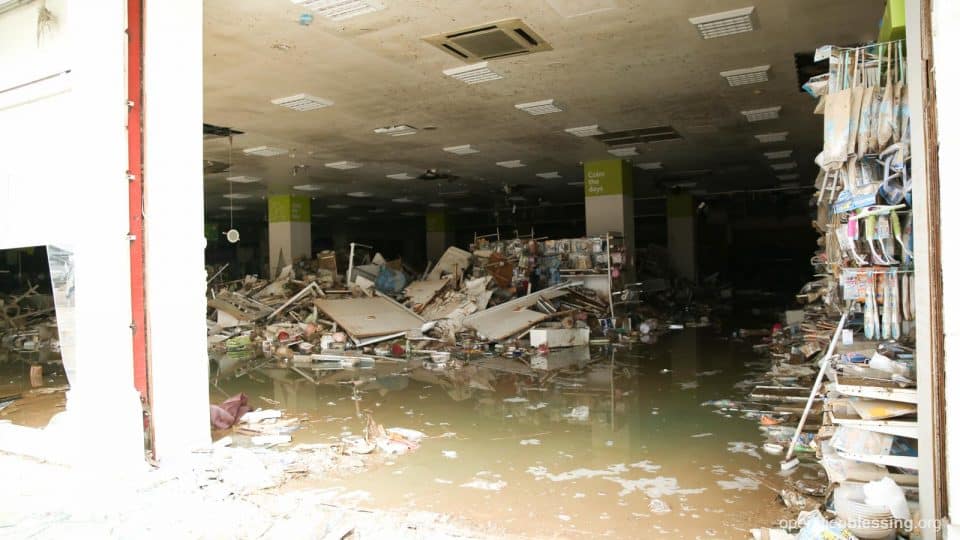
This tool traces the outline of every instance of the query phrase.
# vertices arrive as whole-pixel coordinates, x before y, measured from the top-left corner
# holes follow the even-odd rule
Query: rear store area
[[[953,421],[948,418],[952,253],[943,233],[953,137],[946,91],[953,90],[950,25],[960,21],[960,10],[946,2],[919,0],[636,2],[617,0],[430,2],[419,0],[112,1],[81,8],[63,0],[0,0],[0,126],[0,232],[0,469],[17,489],[0,507],[0,527],[15,537],[435,538],[950,538]]]

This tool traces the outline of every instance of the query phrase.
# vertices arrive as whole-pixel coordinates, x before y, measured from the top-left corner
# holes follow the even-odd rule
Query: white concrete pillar
[[[695,283],[697,279],[696,244],[696,223],[693,197],[688,193],[668,194],[667,201],[667,224],[668,248],[671,265],[679,275]]]
[[[270,277],[274,276],[279,271],[281,263],[288,265],[302,258],[310,258],[312,254],[310,198],[305,196],[283,195],[273,195],[268,198],[269,230],[269,245]]]
[[[629,161],[616,159],[584,162],[584,192],[586,232],[587,236],[604,235],[611,232],[621,234],[627,251],[627,261],[631,263],[623,269],[625,279],[629,284],[635,275],[634,260],[635,230],[633,193],[633,167]]]
[[[454,242],[454,235],[450,229],[450,225],[447,213],[443,211],[429,211],[425,214],[426,228],[426,249],[427,259],[435,264],[443,254]]]

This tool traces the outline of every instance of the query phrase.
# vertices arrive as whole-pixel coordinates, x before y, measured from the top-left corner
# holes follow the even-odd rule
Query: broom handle
[[[813,386],[797,428],[786,455],[784,461],[789,461],[794,454],[794,450],[801,434],[815,397],[824,377],[829,361],[832,356],[845,324],[847,317],[847,312],[844,312],[827,351],[823,358],[823,363]]]

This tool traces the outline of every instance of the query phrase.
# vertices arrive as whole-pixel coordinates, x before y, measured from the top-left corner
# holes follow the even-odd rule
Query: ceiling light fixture
[[[396,173],[394,174],[390,174],[386,175],[386,178],[397,180],[409,180],[415,178],[407,173]]]
[[[250,198],[253,196],[252,195],[245,193],[229,193],[227,194],[223,194],[223,197],[229,199],[245,199]]]
[[[583,186],[584,184],[583,180],[579,181],[568,182],[567,185],[572,186]]]
[[[338,204],[331,204],[326,207],[329,209],[336,209],[334,210],[341,209],[345,209],[349,208],[349,206],[344,204]]]
[[[235,176],[225,178],[228,182],[239,183],[243,184],[259,182],[262,178],[250,176],[244,176]]]
[[[464,155],[477,153],[480,151],[467,144],[466,145],[462,145],[447,147],[443,148],[443,151],[459,155]]]
[[[324,165],[329,168],[344,170],[354,169],[362,167],[362,164],[356,162],[348,161],[339,161],[335,162],[327,163]]]
[[[615,148],[608,150],[608,153],[618,157],[627,157],[634,156],[638,155],[637,148],[634,146],[627,147]]]
[[[378,128],[374,130],[374,134],[382,134],[396,137],[416,134],[418,130],[411,126],[404,124],[397,125]]]
[[[318,184],[304,184],[300,185],[293,186],[293,190],[304,191],[320,191],[324,189],[322,185]]]
[[[702,39],[709,39],[749,32],[755,30],[755,8],[751,6],[745,8],[737,9],[688,19],[691,24],[695,25]]]
[[[231,210],[235,211],[238,210],[242,210],[246,207],[238,205],[233,205],[231,206],[220,206],[219,209],[224,210]]]
[[[508,168],[519,168],[527,166],[519,160],[511,160],[507,161],[496,162],[496,165],[501,167]]]
[[[662,169],[662,162],[647,162],[643,163],[639,163],[635,165],[642,170],[657,170]]]
[[[788,170],[797,168],[798,166],[797,162],[788,162],[784,163],[775,163],[771,164],[771,168],[779,171],[784,170]]]
[[[503,76],[490,69],[487,62],[481,62],[465,66],[443,70],[443,74],[450,77],[471,85],[502,79]]]
[[[294,95],[271,100],[271,103],[297,111],[301,112],[325,108],[333,105],[334,103],[328,100],[309,95],[304,93]]]
[[[536,176],[545,179],[557,179],[562,177],[556,170],[551,172],[536,173]]]
[[[776,132],[772,133],[759,134],[754,136],[758,141],[762,143],[783,142],[785,141],[788,135],[788,132]]]
[[[720,75],[727,79],[728,84],[732,87],[754,84],[769,81],[768,77],[769,65],[764,65],[747,68],[725,71],[721,72]]]
[[[422,214],[421,213],[413,211],[403,211],[405,212],[401,212],[401,215],[409,217],[414,217],[419,216]]]
[[[399,198],[392,199],[393,204],[394,203],[403,204],[412,203],[413,201],[412,199],[405,197],[401,197]]]
[[[781,106],[772,107],[741,111],[741,114],[745,116],[748,122],[755,122],[767,120],[777,119],[782,108]]]
[[[369,209],[368,212],[372,214],[380,214],[385,212],[387,211],[383,208],[372,208],[374,209]]]
[[[544,100],[526,103],[516,104],[514,107],[531,115],[541,115],[561,112],[564,110],[557,105],[553,99]]]
[[[786,181],[795,180],[799,178],[799,174],[780,174],[782,175],[777,175],[777,178],[781,180]]]
[[[579,137],[588,137],[601,135],[605,133],[598,125],[590,125],[586,126],[583,126],[564,129],[564,131],[572,135]]]
[[[373,194],[369,192],[360,191],[356,191],[354,192],[350,192],[346,194],[348,197],[357,198],[368,198],[373,196]]]
[[[432,203],[429,203],[428,206],[434,208],[443,208],[447,207],[447,203],[441,202],[436,202]]]
[[[384,5],[375,0],[291,0],[293,3],[314,11],[320,15],[334,21],[340,21],[354,17],[382,10],[384,9]]]
[[[768,160],[785,159],[792,157],[793,150],[782,150],[780,151],[772,151],[763,153]]]
[[[478,209],[475,207],[471,207],[467,206],[469,207],[461,207],[460,210],[464,212],[476,212]]]
[[[248,148],[243,150],[244,155],[249,155],[263,157],[271,157],[288,154],[288,150],[279,147],[263,146],[258,146],[256,147]]]

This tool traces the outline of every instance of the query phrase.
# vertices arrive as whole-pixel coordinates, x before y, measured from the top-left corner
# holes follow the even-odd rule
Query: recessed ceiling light
[[[373,196],[373,194],[369,192],[360,191],[356,191],[354,192],[350,192],[346,194],[347,196],[355,198],[368,198]]]
[[[511,160],[507,161],[496,162],[496,165],[501,167],[508,168],[519,168],[527,166],[519,160]]]
[[[252,195],[245,193],[226,193],[228,194],[223,194],[223,197],[229,199],[245,199],[250,198],[253,196]]]
[[[561,175],[556,171],[551,171],[553,172],[548,172],[538,173],[535,175],[543,179],[554,179],[561,178]]]
[[[782,150],[780,151],[772,151],[763,153],[768,160],[782,159],[786,159],[792,157],[793,150]]]
[[[614,0],[547,0],[547,3],[560,15],[567,18],[572,18],[614,9],[618,6]]]
[[[392,174],[386,175],[386,178],[397,180],[409,180],[414,178],[414,177],[406,173],[394,173],[396,174]]]
[[[748,122],[755,122],[775,119],[779,118],[779,113],[782,108],[781,106],[741,111],[741,114],[745,116]]]
[[[519,109],[532,115],[541,115],[561,112],[564,110],[557,105],[553,99],[544,100],[526,103],[516,104],[515,108]]]
[[[567,185],[572,186],[583,186],[585,182],[581,181],[574,181],[572,182],[568,182]]]
[[[764,65],[747,68],[725,71],[721,72],[720,75],[727,79],[728,83],[731,87],[754,84],[769,81],[768,77],[769,65]]]
[[[569,128],[565,129],[564,131],[575,136],[580,137],[596,136],[601,135],[605,133],[598,125],[590,125],[588,126],[584,126]]]
[[[639,163],[635,165],[642,170],[657,170],[662,169],[662,162],[647,162],[643,163]]]
[[[368,212],[372,214],[378,214],[386,212],[387,211],[383,208],[372,208],[374,209],[369,209]]]
[[[636,146],[632,146],[630,147],[626,147],[616,148],[608,150],[608,154],[609,153],[615,156],[621,157],[625,157],[634,156],[638,155]]]
[[[374,130],[374,133],[397,137],[402,136],[412,135],[417,133],[417,129],[411,126],[404,124],[378,128]]]
[[[795,162],[788,162],[786,163],[775,163],[771,164],[771,168],[775,170],[788,170],[797,168],[798,164]]]
[[[246,207],[239,205],[233,205],[231,206],[223,206],[219,207],[219,209],[224,210],[234,210],[234,211],[238,210],[242,210]]]
[[[271,103],[301,112],[319,109],[331,106],[335,103],[328,100],[309,95],[304,93],[300,93],[292,96],[284,97],[271,100]]]
[[[488,62],[481,62],[465,66],[443,70],[444,75],[459,80],[468,84],[477,84],[501,79],[504,77],[488,68]]]
[[[326,207],[329,209],[345,209],[349,208],[349,206],[344,204],[340,204],[338,203],[336,204],[331,204]]]
[[[244,176],[237,176],[227,177],[226,180],[230,182],[239,183],[253,183],[258,182],[262,179],[258,177],[248,176]]]
[[[788,132],[777,132],[773,133],[759,134],[754,136],[758,141],[762,143],[783,142],[785,141],[788,135]]]
[[[777,178],[784,181],[795,180],[799,178],[799,174],[792,173],[794,174],[785,174],[777,175]]]
[[[478,153],[480,151],[467,144],[466,145],[462,145],[447,147],[443,148],[443,151],[459,155],[462,155]]]
[[[688,19],[690,23],[694,24],[703,39],[709,39],[753,31],[755,27],[755,11],[754,6],[738,9]]]
[[[428,206],[434,208],[443,208],[447,207],[447,203],[441,202],[436,202],[432,203],[429,203]]]
[[[356,162],[348,161],[339,161],[335,162],[327,163],[324,165],[329,168],[344,170],[354,169],[362,167],[362,164]]]
[[[400,214],[404,216],[411,217],[419,216],[422,214],[421,213],[413,211],[405,211]]]
[[[385,6],[376,0],[290,0],[295,4],[297,4],[316,12],[320,15],[334,21],[340,21],[361,15],[382,10]]]
[[[243,150],[243,154],[264,157],[272,157],[280,155],[286,155],[289,151],[280,147],[262,146],[258,146],[256,147],[248,148]]]
[[[409,198],[405,197],[402,197],[398,198],[392,199],[392,202],[402,204],[410,203],[414,201],[413,200]]]
[[[320,191],[324,189],[323,185],[317,184],[305,184],[301,185],[292,186],[294,190],[303,191]]]

